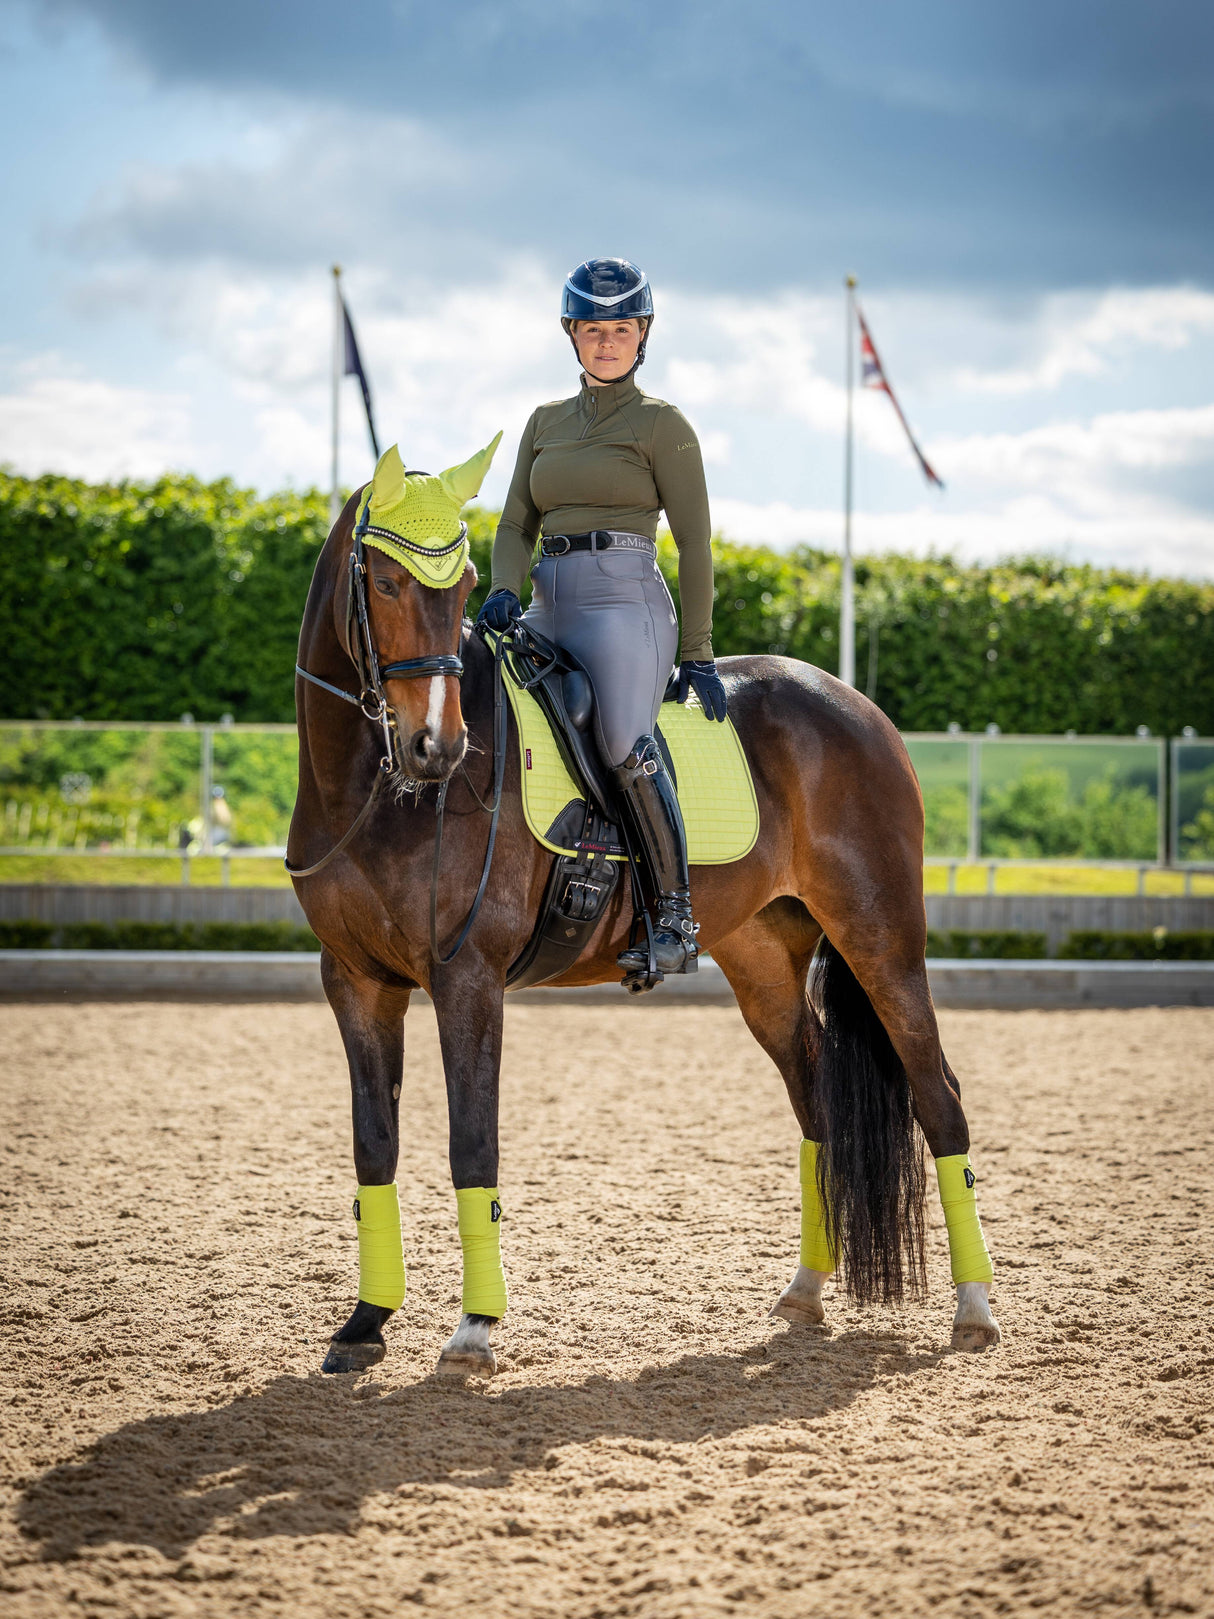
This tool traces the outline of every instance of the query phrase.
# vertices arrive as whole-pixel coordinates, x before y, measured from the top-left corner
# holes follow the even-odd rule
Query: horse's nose
[[[466,745],[466,730],[445,741],[434,733],[430,725],[425,725],[412,734],[408,746],[410,760],[418,774],[431,779],[440,779],[453,771],[462,759]]]

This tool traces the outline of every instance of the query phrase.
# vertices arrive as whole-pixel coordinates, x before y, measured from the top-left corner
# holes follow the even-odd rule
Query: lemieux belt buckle
[[[561,534],[547,537],[544,542],[545,551],[549,556],[558,557],[568,554],[571,549],[571,541],[568,535]],[[563,542],[562,550],[553,549],[557,540]]]

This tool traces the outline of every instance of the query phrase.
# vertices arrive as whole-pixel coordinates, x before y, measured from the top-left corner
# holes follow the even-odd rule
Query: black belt
[[[620,531],[597,530],[578,534],[561,534],[544,536],[541,542],[542,554],[547,557],[558,557],[581,551],[596,551],[615,548],[639,551],[656,556],[656,543],[646,536]]]

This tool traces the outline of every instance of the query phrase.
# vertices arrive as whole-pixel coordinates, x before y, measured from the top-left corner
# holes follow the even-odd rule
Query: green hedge
[[[315,557],[327,531],[326,497],[314,490],[268,495],[180,476],[144,483],[94,485],[49,475],[36,480],[0,474],[0,591],[7,631],[0,652],[0,698],[5,716],[20,718],[218,719],[225,711],[250,722],[293,718],[292,674],[298,629]],[[996,722],[1005,732],[1129,733],[1142,723],[1158,734],[1178,734],[1186,724],[1214,735],[1214,586],[1029,558],[985,568],[888,554],[857,563],[857,680],[903,730],[941,730],[952,722],[974,731]],[[719,654],[778,651],[833,670],[837,665],[838,559],[807,547],[780,553],[717,539],[714,643]],[[474,558],[482,579],[470,604],[474,613],[487,588],[495,513],[474,509],[468,517]],[[660,553],[663,570],[677,589],[677,554],[667,538]]]
[[[1008,930],[996,931],[929,930],[926,951],[927,958],[974,959],[1042,959],[1048,954],[1046,933]]]
[[[0,949],[28,949],[210,951],[305,952],[320,950],[319,941],[308,927],[287,922],[235,923],[231,922],[190,923],[131,921],[52,924],[39,921],[0,921]]]
[[[1214,960],[1214,930],[1173,931],[1162,927],[1146,932],[1113,932],[1101,930],[1072,931],[1059,950],[1060,957],[1068,959],[1146,961],[1158,960],[1197,961]]]
[[[107,923],[52,924],[34,920],[0,921],[0,949],[174,950],[315,952],[320,943],[309,928],[287,922],[241,923],[189,923],[126,921]],[[1072,931],[1058,953],[1061,958],[1087,960],[1214,960],[1214,931],[1174,931],[1161,928],[1149,932],[1121,933],[1098,930]],[[999,931],[929,930],[926,953],[928,959],[1044,959],[1048,956],[1047,937],[1043,932],[1005,930]]]

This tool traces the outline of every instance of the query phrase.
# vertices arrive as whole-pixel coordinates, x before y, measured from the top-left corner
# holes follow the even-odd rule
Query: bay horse
[[[455,1190],[498,1187],[499,1074],[507,971],[530,938],[553,860],[523,822],[517,740],[497,686],[497,730],[510,739],[495,755],[495,658],[464,616],[477,573],[468,557],[451,583],[439,586],[381,549],[364,549],[356,530],[364,489],[349,499],[317,560],[300,634],[298,679],[299,789],[287,847],[298,898],[322,945],[321,978],[349,1059],[354,1159],[360,1191],[395,1186],[404,1018],[415,990],[426,991],[436,1011],[448,1100],[450,1170]],[[749,1029],[777,1066],[805,1142],[818,1142],[818,1177],[846,1288],[861,1302],[887,1302],[924,1291],[922,1138],[935,1159],[968,1153],[969,1134],[958,1082],[943,1055],[925,965],[922,796],[906,750],[892,722],[865,696],[816,667],[783,656],[725,657],[719,666],[759,799],[760,835],[751,853],[731,865],[692,867],[692,893],[702,946],[721,967]],[[553,987],[617,982],[633,912],[627,884],[621,882],[586,951]],[[364,1299],[354,1309],[330,1342],[325,1371],[361,1370],[384,1357],[383,1326],[394,1310]],[[438,1360],[440,1371],[489,1376],[496,1367],[490,1334],[496,1313],[465,1312]],[[1000,1341],[985,1282],[958,1283],[952,1346],[979,1350]],[[797,1325],[822,1321],[824,1271],[801,1265],[771,1313]],[[446,787],[441,872],[433,873],[437,817],[430,789]],[[483,901],[459,953],[446,948],[467,918],[480,882]],[[494,858],[486,863],[494,785],[501,795]],[[378,709],[366,692],[367,660],[383,671]],[[432,949],[431,880],[436,883],[438,955]],[[470,496],[456,478],[455,513]]]

